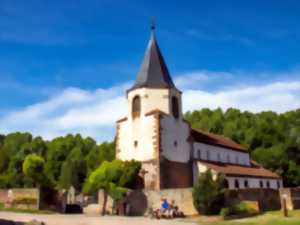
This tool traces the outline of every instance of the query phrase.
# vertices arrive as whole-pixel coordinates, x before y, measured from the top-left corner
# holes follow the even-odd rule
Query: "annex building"
[[[220,135],[192,129],[189,123],[184,120],[182,110],[182,93],[174,84],[168,70],[167,66],[161,53],[155,35],[153,28],[151,35],[140,70],[133,86],[127,91],[126,96],[128,105],[127,116],[117,121],[116,142],[116,158],[122,160],[136,160],[142,162],[142,170],[141,175],[143,179],[143,185],[145,189],[158,190],[169,188],[179,188],[192,187],[197,180],[199,174],[209,169],[215,174],[221,173],[225,175],[227,188],[231,189],[254,188],[270,188],[277,189],[283,186],[281,177],[264,168],[252,160],[246,148],[226,137]]]

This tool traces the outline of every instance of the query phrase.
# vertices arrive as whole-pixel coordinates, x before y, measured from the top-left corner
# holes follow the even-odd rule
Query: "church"
[[[227,189],[260,188],[268,188],[277,189],[283,186],[281,177],[261,166],[251,159],[246,148],[224,136],[193,129],[189,123],[183,118],[182,107],[182,92],[175,86],[158,45],[155,35],[154,27],[152,27],[151,35],[140,70],[133,86],[126,92],[127,104],[127,116],[117,121],[116,130],[116,158],[122,160],[136,160],[142,163],[141,177],[143,178],[143,188],[150,190],[158,190],[170,188],[183,188],[192,187],[197,181],[199,174],[209,169],[215,174],[224,174]]]

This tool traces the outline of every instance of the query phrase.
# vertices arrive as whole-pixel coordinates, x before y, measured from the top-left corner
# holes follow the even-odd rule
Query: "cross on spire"
[[[154,31],[155,29],[155,17],[152,17],[151,22],[151,30]]]

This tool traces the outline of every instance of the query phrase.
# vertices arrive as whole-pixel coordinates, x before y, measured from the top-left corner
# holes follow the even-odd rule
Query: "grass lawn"
[[[55,212],[47,210],[38,210],[28,209],[24,209],[8,208],[4,208],[4,204],[0,203],[0,211],[15,212],[27,213],[40,214],[51,214],[55,213]]]
[[[284,218],[282,213],[281,211],[277,211],[267,212],[261,215],[254,217],[234,220],[218,221],[214,220],[210,220],[209,217],[205,217],[203,216],[198,220],[200,225],[300,225],[300,210],[295,210],[293,211],[289,211],[289,217],[285,218]]]

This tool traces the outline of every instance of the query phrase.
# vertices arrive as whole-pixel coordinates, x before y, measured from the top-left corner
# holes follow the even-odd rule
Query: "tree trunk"
[[[104,189],[103,191],[103,204],[102,211],[102,215],[103,217],[106,213],[106,207],[108,198],[108,194]]]

